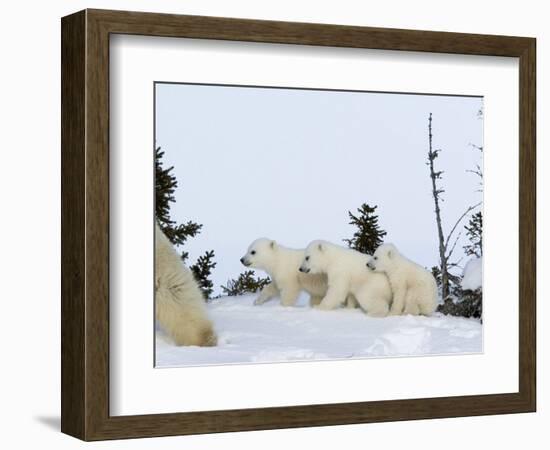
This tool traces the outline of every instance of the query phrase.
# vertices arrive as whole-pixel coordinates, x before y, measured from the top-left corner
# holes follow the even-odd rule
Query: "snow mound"
[[[282,307],[276,299],[261,306],[253,306],[254,294],[234,297],[223,297],[210,301],[207,306],[218,334],[218,346],[209,348],[193,347],[175,347],[159,328],[156,334],[156,367],[168,367],[317,360],[428,355],[463,353],[478,353],[482,351],[482,326],[478,320],[436,314],[430,317],[416,316],[394,316],[383,318],[368,317],[362,310],[343,308],[332,311],[322,311],[310,308],[305,297],[301,297],[297,307]]]
[[[466,265],[464,269],[463,276],[461,283],[462,289],[467,290],[475,290],[482,287],[482,258],[472,258]]]

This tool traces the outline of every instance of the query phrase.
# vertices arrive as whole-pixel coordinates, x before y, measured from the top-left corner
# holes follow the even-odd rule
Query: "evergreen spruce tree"
[[[372,255],[375,251],[383,242],[383,238],[387,233],[379,228],[378,217],[375,213],[377,206],[372,207],[367,204],[363,204],[357,209],[358,214],[354,215],[352,212],[348,211],[350,221],[349,224],[358,227],[351,239],[343,239],[348,245],[348,247],[363,253]]]
[[[270,278],[254,277],[254,271],[249,270],[240,274],[237,279],[232,279],[227,282],[226,286],[220,286],[225,295],[231,296],[242,295],[246,293],[255,293],[262,289],[263,287],[271,282]]]
[[[481,288],[474,290],[464,290],[458,285],[454,292],[455,300],[450,299],[446,300],[443,304],[438,306],[438,311],[446,314],[467,317],[482,318],[482,300],[483,296]],[[464,227],[471,243],[464,247],[465,253],[470,256],[478,258],[482,256],[482,213],[479,212],[471,216],[469,224]]]
[[[203,226],[190,220],[184,224],[178,224],[170,218],[170,204],[175,202],[174,192],[178,185],[176,178],[172,173],[173,167],[163,169],[162,158],[164,153],[159,146],[155,152],[155,209],[156,215],[159,225],[172,244],[176,246],[183,245],[188,239],[197,236]],[[184,251],[181,256],[184,261],[187,259],[188,254]]]
[[[471,216],[469,224],[464,227],[466,229],[466,233],[471,243],[463,247],[467,255],[481,257],[482,255],[482,212],[479,212]]]
[[[194,237],[200,233],[202,225],[192,221],[182,224],[177,224],[170,216],[170,204],[175,202],[174,192],[178,185],[176,178],[172,173],[173,167],[164,169],[162,159],[164,153],[159,146],[155,151],[155,214],[160,227],[172,244],[177,247],[182,245],[190,238]],[[211,250],[200,256],[195,264],[190,267],[207,300],[213,291],[213,284],[210,278],[212,269],[217,265],[213,261],[215,251]],[[182,250],[181,257],[184,264],[188,257],[188,253]]]
[[[443,304],[438,305],[437,311],[447,315],[458,316],[470,318],[471,317],[481,319],[482,317],[482,292],[480,288],[474,291],[468,290],[461,290],[455,293],[456,297],[455,299],[447,298]]]
[[[206,299],[209,299],[213,292],[213,283],[210,279],[211,272],[215,268],[216,264],[213,260],[214,256],[214,252],[212,249],[211,251],[207,251],[204,255],[200,256],[195,264],[190,267],[190,268],[202,291]]]
[[[441,285],[441,271],[439,267],[437,266],[433,266],[431,270],[431,272],[435,279],[438,286],[439,288]]]
[[[474,290],[465,290],[460,287],[460,282],[457,282],[457,286],[453,292],[455,299],[447,299],[443,304],[438,306],[438,311],[450,315],[467,317],[482,318],[482,300],[483,296],[481,288]],[[467,255],[478,258],[482,256],[482,213],[479,212],[471,216],[469,224],[464,227],[471,243],[463,247]]]

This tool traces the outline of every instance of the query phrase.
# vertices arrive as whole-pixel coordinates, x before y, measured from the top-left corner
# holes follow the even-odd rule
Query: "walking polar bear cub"
[[[390,284],[393,292],[393,302],[390,311],[391,315],[409,314],[416,315],[420,314],[429,315],[435,311],[437,303],[437,284],[432,274],[421,266],[401,255],[393,244],[384,244],[377,249],[367,265],[373,272],[387,275]]]
[[[323,274],[305,274],[298,271],[304,255],[304,250],[293,249],[285,247],[270,239],[260,238],[251,243],[246,253],[240,260],[243,265],[264,271],[269,274],[272,281],[262,289],[254,303],[259,306],[274,297],[280,297],[282,306],[291,306],[295,304],[301,290],[306,291],[310,296],[310,304],[315,305],[319,303],[327,291],[327,276]]]
[[[212,323],[208,317],[204,299],[201,291],[193,277],[192,273],[183,263],[180,257],[168,239],[156,223],[155,235],[155,312],[157,321],[173,340],[176,345],[215,346],[217,340]]]
[[[359,304],[369,316],[382,317],[387,316],[392,299],[392,292],[387,277],[383,274],[375,273],[365,268],[371,256],[324,241],[317,240],[310,243],[306,249],[299,271],[308,274],[327,274],[328,289],[318,308],[328,310],[336,308],[343,304],[349,295],[353,295]]]

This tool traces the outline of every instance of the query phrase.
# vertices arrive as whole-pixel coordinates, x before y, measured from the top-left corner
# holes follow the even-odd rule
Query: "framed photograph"
[[[526,412],[536,409],[536,211],[535,38],[528,38],[85,9],[62,20],[62,431],[84,440],[114,439]]]

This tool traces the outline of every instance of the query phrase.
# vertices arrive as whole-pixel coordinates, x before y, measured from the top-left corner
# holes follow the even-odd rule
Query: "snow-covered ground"
[[[367,317],[360,309],[344,308],[332,311],[322,311],[310,308],[305,298],[300,298],[297,307],[284,307],[275,299],[261,306],[253,306],[254,294],[235,297],[223,297],[208,302],[208,308],[218,333],[219,345],[211,348],[191,347],[177,347],[171,344],[169,338],[158,328],[156,335],[156,367],[165,367],[222,364],[249,363],[399,356],[410,356],[482,352],[482,326],[478,320],[446,316],[438,314],[431,317],[415,316],[403,316],[380,318]]]

